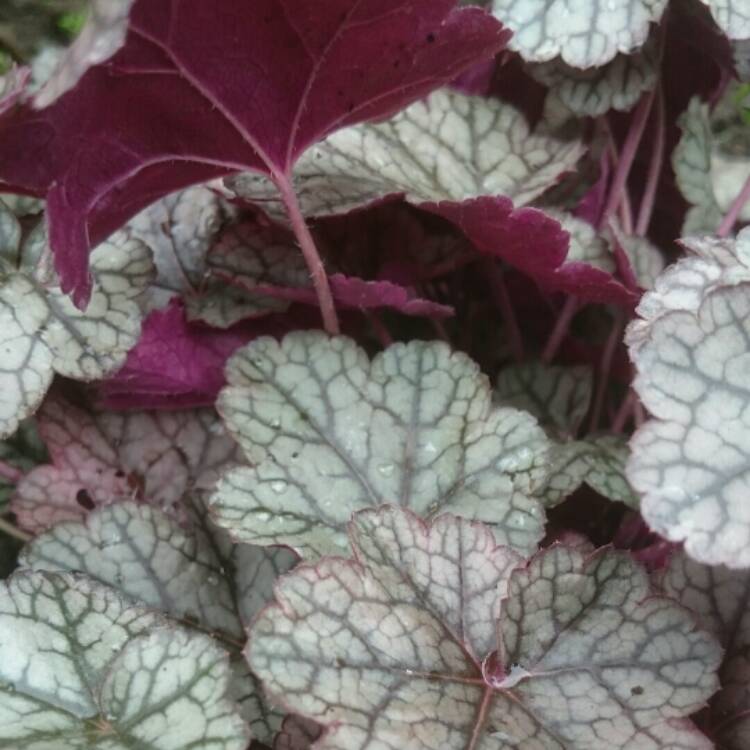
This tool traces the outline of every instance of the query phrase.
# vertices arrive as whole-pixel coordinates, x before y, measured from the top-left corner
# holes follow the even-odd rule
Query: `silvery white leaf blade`
[[[666,265],[664,257],[658,248],[648,238],[624,233],[619,226],[611,222],[610,226],[614,239],[625,255],[632,271],[634,280],[641,289],[648,290],[653,288],[657,279],[664,270]]]
[[[534,714],[549,717],[549,728],[559,737],[574,739],[575,747],[597,747],[609,731],[624,748],[651,748],[661,732],[666,730],[666,746],[691,746],[690,734],[669,721],[688,715],[701,706],[717,687],[716,669],[722,653],[718,643],[707,633],[696,629],[689,612],[670,600],[649,595],[649,582],[645,571],[626,554],[604,549],[588,555],[580,549],[558,546],[534,556],[525,569],[517,569],[510,578],[508,596],[502,608],[498,627],[501,655],[517,669],[516,695]],[[613,719],[599,730],[591,717],[599,712]],[[697,746],[711,747],[710,741],[693,729]]]
[[[713,634],[724,648],[724,656],[719,675],[722,687],[712,701],[709,715],[712,732],[719,746],[728,750],[743,750],[750,741],[750,721],[747,716],[750,705],[750,661],[747,656],[750,642],[750,574],[746,571],[733,570],[723,566],[707,566],[692,560],[679,550],[674,553],[665,570],[659,575],[658,580],[665,592],[695,614],[701,626]]]
[[[214,518],[238,539],[252,543],[288,545],[310,556],[346,547],[345,526],[354,510],[395,501],[427,517],[447,510],[492,524],[499,539],[522,550],[531,549],[541,535],[542,515],[538,503],[529,496],[547,480],[547,438],[530,415],[508,408],[493,408],[487,380],[464,354],[452,353],[446,344],[421,342],[393,345],[370,362],[363,351],[346,337],[330,337],[318,332],[293,332],[280,343],[270,338],[259,338],[233,356],[227,367],[228,384],[217,403],[228,429],[243,448],[251,465],[230,471],[220,481],[211,502]]]
[[[201,528],[184,529],[155,508],[131,502],[124,502],[94,510],[83,522],[63,522],[33,539],[24,549],[19,562],[22,566],[35,569],[81,571],[154,609],[176,618],[196,621],[209,630],[221,631],[234,638],[242,640],[243,628],[234,598],[233,583],[226,577],[220,556],[205,532]]]
[[[308,150],[296,164],[294,175],[295,186],[303,212],[309,216],[341,214],[391,196],[402,195],[413,204],[463,200],[484,195],[503,195],[511,198],[517,207],[528,203],[555,183],[560,174],[572,168],[583,153],[582,143],[576,139],[567,141],[544,132],[532,132],[520,111],[502,101],[441,90],[383,122],[365,124],[342,129]],[[249,173],[227,179],[227,185],[241,197],[257,203],[275,219],[286,220],[275,186],[267,178]]]
[[[239,649],[244,642],[246,628],[254,617],[273,597],[273,586],[277,577],[297,563],[297,557],[285,548],[261,548],[232,544],[221,530],[215,528],[206,517],[204,506],[198,498],[191,498],[190,524],[183,527],[155,508],[131,502],[122,502],[95,510],[82,522],[63,522],[35,538],[25,547],[19,560],[20,566],[41,570],[80,571],[130,598],[219,638],[226,648]],[[265,701],[256,680],[243,663],[235,659],[232,665],[231,691],[256,739],[270,742],[283,716]]]
[[[627,478],[642,497],[641,510],[650,527],[672,541],[684,541],[687,553],[701,562],[739,567],[750,567],[750,521],[747,510],[747,490],[750,483],[750,461],[747,450],[750,421],[747,405],[750,394],[750,348],[748,344],[750,314],[749,283],[715,288],[695,311],[679,310],[662,314],[654,320],[635,321],[626,337],[637,372],[634,387],[653,418],[638,429],[631,442],[632,455],[627,466]]]
[[[222,223],[224,212],[220,197],[205,185],[196,185],[163,198],[145,209],[128,224],[129,232],[152,250],[156,269],[156,277],[147,294],[147,309],[164,307],[173,296],[182,295],[192,299],[201,288],[206,271],[205,257]]]
[[[614,502],[621,502],[637,510],[640,504],[640,498],[631,486],[626,476],[625,469],[630,453],[627,437],[620,435],[598,434],[587,437],[586,442],[589,446],[587,461],[588,467],[583,481],[602,496]]]
[[[564,500],[585,483],[592,489],[604,497],[614,502],[621,502],[637,510],[639,506],[639,497],[630,485],[625,474],[625,468],[630,453],[626,438],[620,435],[592,434],[583,439],[555,443],[550,454],[551,471],[549,481],[540,496],[546,508],[553,507]]]
[[[326,730],[315,746],[321,750],[434,750],[537,748],[544,750],[593,750],[607,744],[632,750],[660,747],[710,749],[711,743],[684,718],[703,703],[715,688],[720,649],[712,637],[698,630],[687,611],[667,599],[649,598],[648,576],[626,556],[606,550],[587,558],[576,548],[554,547],[509,571],[487,528],[445,515],[428,526],[404,509],[390,507],[359,513],[352,522],[354,560],[331,558],[297,568],[277,586],[277,604],[268,608],[256,622],[247,649],[248,660],[269,691],[302,716],[322,723]],[[496,648],[499,633],[501,649],[480,656],[481,650]]]
[[[529,62],[542,62],[560,56],[564,62],[575,68],[587,68],[607,64],[619,53],[627,54],[643,45],[647,39],[651,24],[659,21],[667,4],[666,0],[588,0],[581,2],[546,0],[493,0],[491,7],[492,14],[515,33],[508,45]]]
[[[642,94],[654,88],[657,80],[658,57],[656,41],[652,36],[641,49],[631,54],[618,54],[614,59],[602,66],[581,69],[569,65],[559,58],[547,62],[529,65],[528,70],[532,76],[550,88],[565,106],[579,116],[597,117],[611,110],[626,111],[631,109],[638,101]]]
[[[743,0],[702,0],[709,8],[717,24],[728,37],[733,40],[742,40],[750,38],[750,10]]]
[[[250,738],[248,727],[240,717],[236,704],[229,698],[229,685],[231,676],[227,654],[218,648],[211,638],[181,630],[174,631],[164,628],[152,632],[128,644],[109,672],[101,688],[101,703],[108,716],[117,717],[113,732],[125,735],[122,750],[135,746],[169,750],[225,750],[245,750]]]
[[[88,381],[100,378],[122,365],[129,350],[137,343],[142,317],[138,299],[150,282],[154,267],[148,249],[141,242],[119,235],[96,248],[91,256],[91,268],[94,284],[91,300],[85,311],[78,310],[54,282],[48,285],[41,281],[39,268],[21,265],[17,272],[0,281],[0,344],[6,356],[0,366],[0,387],[4,395],[0,408],[0,435],[11,434],[21,420],[33,413],[43,398],[55,373],[79,380]]]
[[[226,657],[209,639],[167,626],[159,616],[124,600],[118,593],[87,578],[68,574],[22,571],[0,585],[0,744],[20,750],[50,750],[64,746],[78,750],[124,750],[134,747],[162,750],[193,747],[234,750],[244,750],[249,739],[246,727],[225,695],[228,677]],[[194,709],[197,697],[201,703],[201,711]]]
[[[538,362],[530,362],[503,368],[498,377],[494,394],[496,402],[529,412],[538,419],[541,425],[560,434],[574,434],[588,411],[593,388],[593,374],[590,368],[583,366],[570,367],[549,365]]]
[[[683,195],[692,205],[683,227],[683,233],[690,234],[711,231],[718,226],[721,216],[710,182],[705,178],[711,167],[711,154],[710,147],[712,138],[708,107],[695,97],[690,103],[687,110],[677,121],[683,132],[681,138],[672,155],[672,162],[678,186]]]

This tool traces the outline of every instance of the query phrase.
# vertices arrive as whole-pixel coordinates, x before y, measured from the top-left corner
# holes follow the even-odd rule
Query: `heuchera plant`
[[[5,0],[0,18],[0,748],[26,750],[748,750],[750,744],[750,4],[747,0],[212,0]]]

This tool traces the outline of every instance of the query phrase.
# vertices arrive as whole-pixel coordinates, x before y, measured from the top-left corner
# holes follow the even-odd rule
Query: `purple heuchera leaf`
[[[546,290],[564,292],[589,302],[605,302],[632,308],[637,301],[637,296],[610,273],[587,263],[578,261],[566,262],[570,238],[559,222],[539,210],[532,208],[515,208],[511,200],[504,197],[482,197],[460,202],[443,202],[431,204],[422,204],[422,208],[442,216],[458,226],[479,250],[499,258],[532,277]]]
[[[0,124],[0,182],[17,190],[47,196],[51,239],[63,287],[82,304],[90,291],[86,262],[88,250],[147,204],[177,188],[242,169],[263,171],[288,187],[292,165],[305,148],[340,127],[389,114],[456,77],[468,67],[497,53],[509,37],[500,24],[479,8],[454,9],[455,0],[260,0],[251,2],[186,0],[179,4],[164,0],[138,0],[132,8],[126,45],[107,62],[91,68],[74,90],[41,112],[19,107]]]
[[[288,327],[276,319],[250,324],[241,324],[225,330],[219,330],[188,322],[181,302],[175,299],[166,309],[153,311],[145,321],[140,341],[130,353],[125,364],[118,373],[101,384],[102,405],[108,408],[124,409],[141,408],[179,408],[212,405],[218,392],[224,384],[224,365],[229,356],[238,348],[259,335],[279,334]]]

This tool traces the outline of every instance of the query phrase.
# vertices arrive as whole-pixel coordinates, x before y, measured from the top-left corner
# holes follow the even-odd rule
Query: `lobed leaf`
[[[142,316],[139,301],[152,278],[153,266],[149,249],[137,240],[120,235],[100,245],[90,257],[94,284],[92,297],[84,310],[77,309],[67,297],[49,270],[45,239],[41,231],[34,231],[19,245],[20,234],[11,213],[0,205],[5,243],[0,250],[0,345],[4,354],[0,369],[0,387],[3,397],[0,407],[0,437],[12,434],[20,422],[34,412],[44,397],[55,374],[86,381],[102,378],[122,365],[128,352],[137,343]]]
[[[47,197],[51,240],[64,292],[73,290],[77,303],[85,303],[91,290],[87,267],[88,250],[151,202],[181,188],[241,170],[258,170],[287,183],[296,158],[309,146],[339,128],[369,119],[386,116],[444,84],[475,63],[490,58],[502,48],[508,35],[492,17],[478,8],[455,9],[455,0],[332,0],[323,6],[314,0],[260,0],[250,3],[221,0],[209,5],[198,0],[175,4],[169,0],[136,0],[132,6],[125,46],[106,62],[92,67],[75,88],[42,111],[18,107],[0,122],[0,182],[19,191]],[[27,154],[39,154],[31,165]]]
[[[207,521],[204,507],[197,498],[192,498],[187,526],[180,526],[171,518],[155,508],[130,502],[122,502],[93,511],[84,522],[65,522],[40,535],[24,548],[19,564],[28,568],[46,570],[80,571],[118,590],[128,597],[206,631],[232,649],[242,645],[246,628],[254,617],[272,599],[274,579],[297,563],[297,557],[287,549],[268,549],[231,544],[223,533]],[[233,663],[232,694],[257,740],[270,741],[282,718],[267,704],[254,676],[246,669],[243,661]]]
[[[527,204],[553,184],[561,173],[573,167],[583,153],[583,146],[578,139],[564,140],[542,132],[532,133],[522,113],[514,107],[499,100],[462,94],[456,91],[440,90],[385,121],[360,125],[341,130],[305,152],[295,166],[294,183],[304,213],[310,217],[342,214],[393,196],[400,196],[417,205],[445,201],[460,201],[485,195],[501,195],[511,198],[516,206]],[[228,186],[244,199],[258,203],[274,218],[283,219],[284,215],[277,189],[267,177],[247,173],[228,178]]]
[[[328,727],[315,746],[321,750],[456,749],[471,747],[593,750],[608,745],[629,750],[712,747],[685,718],[714,692],[721,649],[711,636],[696,629],[688,613],[670,600],[648,597],[648,578],[628,556],[604,550],[587,557],[577,548],[552,547],[523,564],[509,550],[496,547],[489,528],[445,515],[427,526],[407,510],[391,507],[356,514],[350,530],[355,560],[325,559],[314,566],[301,566],[277,584],[277,601],[256,620],[247,649],[248,661],[272,694],[282,697],[291,709]]]
[[[558,435],[574,436],[589,410],[593,387],[593,374],[590,368],[583,366],[570,367],[549,365],[537,361],[502,368],[497,381],[494,396],[498,403],[509,405],[532,414],[542,426]]]
[[[639,308],[640,319],[630,325],[626,338],[637,372],[634,386],[644,405],[656,417],[637,430],[631,444],[632,455],[626,471],[634,488],[642,494],[642,514],[652,528],[672,541],[684,541],[687,552],[700,562],[738,567],[750,567],[750,523],[746,509],[750,470],[746,446],[750,429],[746,405],[750,392],[750,350],[747,345],[750,314],[747,250],[750,233],[746,229],[736,240],[691,240],[687,247],[697,254],[668,269]]]
[[[33,469],[20,481],[12,501],[12,509],[23,527],[37,532],[61,521],[79,519],[95,507],[129,499],[147,502],[179,515],[181,499],[190,490],[211,488],[222,468],[238,460],[238,451],[211,410],[171,412],[88,412],[56,399],[49,399],[39,413],[39,429],[53,462]]]
[[[709,730],[719,747],[729,750],[743,750],[750,741],[750,661],[748,654],[750,647],[750,576],[747,572],[733,570],[722,566],[710,567],[694,561],[680,551],[672,556],[666,569],[659,578],[659,583],[667,594],[695,613],[702,627],[714,635],[724,649],[724,657],[719,673],[722,688],[711,702],[709,724]]]
[[[209,638],[168,626],[156,615],[123,600],[115,591],[84,578],[68,574],[22,571],[0,585],[0,741],[5,747],[42,749],[61,746],[77,749],[125,750],[137,746],[157,749],[196,748],[211,750],[244,750],[249,740],[247,728],[226,696],[229,673],[226,656]]]
[[[640,502],[639,497],[630,484],[626,476],[626,466],[630,453],[626,437],[619,435],[595,434],[581,440],[554,443],[550,455],[550,479],[541,496],[546,507],[553,507],[567,498],[581,486],[585,484],[602,496],[614,502],[621,502],[637,511]]]
[[[490,523],[499,540],[523,551],[531,550],[542,535],[543,520],[539,505],[530,495],[546,481],[547,440],[531,416],[513,409],[492,407],[488,383],[472,360],[440,343],[415,342],[393,345],[372,360],[349,339],[312,332],[288,334],[281,343],[269,338],[260,338],[235,354],[227,366],[228,387],[222,391],[217,405],[231,434],[240,442],[250,465],[230,471],[221,479],[211,505],[217,522],[242,541],[265,544],[287,544],[309,557],[346,548],[345,528],[353,511],[386,503],[397,503],[428,517],[448,510]]]
[[[597,117],[611,110],[628,111],[636,104],[644,92],[652,90],[656,85],[659,60],[656,40],[652,36],[640,50],[631,54],[617,54],[609,63],[596,67],[576,68],[559,59],[528,66],[529,74],[550,88],[564,105],[572,112],[579,116]]]
[[[610,62],[619,53],[628,54],[646,42],[651,24],[659,21],[667,5],[666,0],[589,0],[578,2],[547,0],[492,0],[491,11],[514,33],[508,46],[528,61],[541,62],[560,56],[565,63],[576,68],[589,68]]]
[[[691,206],[687,214],[683,228],[683,234],[696,234],[713,233],[750,176],[750,137],[747,132],[747,125],[741,118],[734,100],[737,93],[737,86],[729,86],[714,111],[698,97],[691,99],[687,110],[677,121],[684,133],[673,153],[672,162],[680,190]],[[750,212],[745,206],[738,217],[740,221],[750,221]]]
[[[152,249],[156,270],[156,277],[148,292],[148,309],[163,308],[175,296],[195,297],[201,287],[206,271],[206,255],[224,219],[225,210],[218,195],[205,186],[199,185],[170,195],[154,203],[132,219],[128,226],[130,233]]]

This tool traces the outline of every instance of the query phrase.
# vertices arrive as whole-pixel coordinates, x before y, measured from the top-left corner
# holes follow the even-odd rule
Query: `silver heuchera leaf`
[[[599,494],[614,502],[621,502],[634,509],[638,509],[640,500],[628,481],[624,471],[630,454],[626,439],[620,435],[601,435],[590,435],[584,440],[554,443],[550,455],[551,466],[549,483],[540,494],[546,508],[553,507],[564,500],[585,483]]]
[[[709,8],[717,24],[728,37],[733,40],[742,40],[750,38],[750,8],[744,0],[702,0]]]
[[[698,98],[692,98],[686,111],[677,121],[682,131],[682,136],[672,155],[672,165],[675,172],[677,184],[684,197],[692,205],[686,217],[682,230],[684,234],[702,233],[715,231],[721,221],[722,215],[714,194],[711,182],[707,177],[711,170],[711,153],[712,137],[709,107]]]
[[[68,574],[22,571],[0,585],[0,745],[18,750],[68,747],[77,750],[122,750],[145,747],[162,750],[186,747],[244,750],[249,740],[249,731],[226,696],[229,673],[226,655],[209,638],[166,625],[157,615],[125,601],[117,592],[85,578]]]
[[[296,164],[294,174],[295,187],[304,213],[310,216],[341,214],[393,195],[402,195],[412,203],[460,200],[486,195],[502,195],[512,198],[516,207],[528,203],[553,184],[560,174],[573,167],[585,150],[580,140],[566,140],[542,133],[532,133],[523,115],[508,103],[441,89],[384,122],[364,124],[343,129],[308,150]],[[273,217],[284,221],[285,214],[273,182],[262,176],[246,173],[226,180],[229,188],[245,199],[257,202]]]
[[[84,522],[61,523],[25,546],[19,564],[32,569],[80,571],[161,612],[197,625],[233,648],[244,643],[245,629],[253,618],[273,598],[273,585],[277,577],[296,563],[297,557],[285,548],[262,548],[231,544],[223,533],[207,521],[202,503],[194,498],[188,527],[181,526],[156,509],[128,501],[93,511]],[[257,740],[270,741],[282,718],[267,706],[253,676],[239,663],[234,665],[232,691]]]
[[[95,506],[111,504],[120,500],[134,499],[154,505],[179,516],[181,499],[189,491],[211,488],[223,469],[239,461],[239,452],[212,410],[168,412],[86,412],[60,400],[50,398],[39,413],[40,430],[51,454],[52,463],[38,467],[26,475],[19,484],[11,506],[23,528],[39,532],[60,521],[79,519]]]
[[[745,750],[750,744],[750,640],[750,572],[729,569],[723,566],[709,567],[691,560],[681,552],[676,552],[659,581],[665,592],[695,613],[701,626],[714,635],[724,648],[724,658],[719,672],[722,688],[712,700],[709,714],[711,734],[716,740],[717,746],[727,750]]]
[[[713,233],[750,176],[750,140],[747,125],[739,115],[740,107],[736,101],[738,90],[736,86],[729,86],[723,98],[713,110],[697,97],[692,99],[687,110],[677,122],[684,133],[673,153],[672,162],[680,190],[692,206],[687,215],[682,234]],[[750,221],[750,209],[746,205],[739,214],[739,221]]]
[[[489,528],[446,515],[427,526],[408,511],[392,507],[356,514],[351,529],[355,560],[332,558],[297,568],[277,585],[277,604],[264,611],[255,623],[246,652],[251,665],[271,694],[283,697],[289,708],[328,727],[315,746],[321,750],[419,750],[481,748],[508,750],[515,748],[598,750],[605,746],[641,750],[663,747],[709,750],[712,746],[685,717],[702,705],[717,687],[715,672],[722,654],[714,638],[696,629],[687,611],[667,599],[650,597],[647,575],[626,555],[604,550],[587,557],[577,548],[552,547],[523,565],[511,551],[496,547]]]
[[[215,519],[242,542],[289,545],[309,557],[347,548],[346,526],[354,510],[396,502],[428,517],[447,511],[490,523],[499,540],[523,551],[533,550],[542,533],[543,513],[531,495],[546,482],[548,441],[531,416],[510,408],[492,408],[489,383],[472,361],[441,343],[417,342],[393,345],[372,360],[347,337],[330,338],[318,332],[289,333],[281,343],[269,338],[258,339],[234,355],[227,367],[228,385],[219,396],[218,407],[228,428],[244,450],[250,465],[228,472],[219,483],[211,504]]]
[[[544,62],[560,56],[564,62],[575,68],[587,68],[607,64],[619,53],[629,53],[646,43],[651,23],[659,22],[668,0],[587,0],[580,2],[549,0],[493,0],[491,10],[500,21],[514,32],[508,47],[516,51],[528,62]]]
[[[573,67],[558,59],[543,63],[529,65],[528,69],[531,75],[554,91],[561,102],[572,112],[579,116],[597,117],[611,110],[626,111],[631,109],[638,101],[643,93],[654,88],[657,80],[658,52],[655,38],[650,38],[640,51],[628,55],[620,53],[610,62],[602,66],[583,69]]]
[[[747,490],[750,485],[750,460],[748,453],[750,422],[746,406],[750,395],[750,270],[745,263],[750,232],[744,230],[736,241],[691,240],[689,248],[700,255],[683,260],[667,270],[638,308],[641,319],[631,323],[625,338],[638,374],[633,385],[645,406],[655,417],[635,432],[627,474],[632,486],[642,494],[642,514],[651,527],[672,541],[684,541],[687,553],[703,563],[750,567],[750,521]]]
[[[89,17],[78,37],[65,53],[55,70],[35,98],[35,106],[40,109],[49,105],[67,91],[71,90],[89,68],[105,61],[114,55],[124,43],[126,35],[130,8],[135,0],[92,0],[89,4]]]
[[[494,395],[497,402],[531,413],[545,429],[551,430],[557,435],[574,436],[589,409],[593,386],[593,374],[590,368],[583,366],[570,367],[547,365],[537,361],[503,368],[498,378]]]
[[[653,288],[656,280],[666,267],[664,257],[660,251],[648,238],[625,233],[616,223],[611,221],[610,226],[614,240],[623,251],[629,263],[638,286],[642,289],[648,290]]]
[[[194,297],[201,287],[206,271],[205,256],[223,221],[224,211],[220,197],[205,185],[197,185],[163,198],[142,211],[128,224],[131,234],[151,248],[157,270],[156,279],[148,291],[147,302],[148,309],[164,307],[173,296]]]
[[[582,262],[611,274],[615,274],[616,268],[615,258],[609,244],[589,223],[567,213],[553,209],[544,211],[546,214],[557,220],[570,236],[570,242],[566,262]]]
[[[4,352],[0,366],[0,437],[12,434],[20,422],[39,406],[55,374],[86,381],[102,378],[122,365],[129,350],[137,343],[142,316],[138,301],[153,277],[153,266],[148,248],[140,242],[120,234],[97,247],[90,256],[91,271],[94,281],[92,297],[85,311],[78,310],[52,277],[46,242],[38,232],[32,232],[21,248],[8,245],[0,249],[0,351]]]

